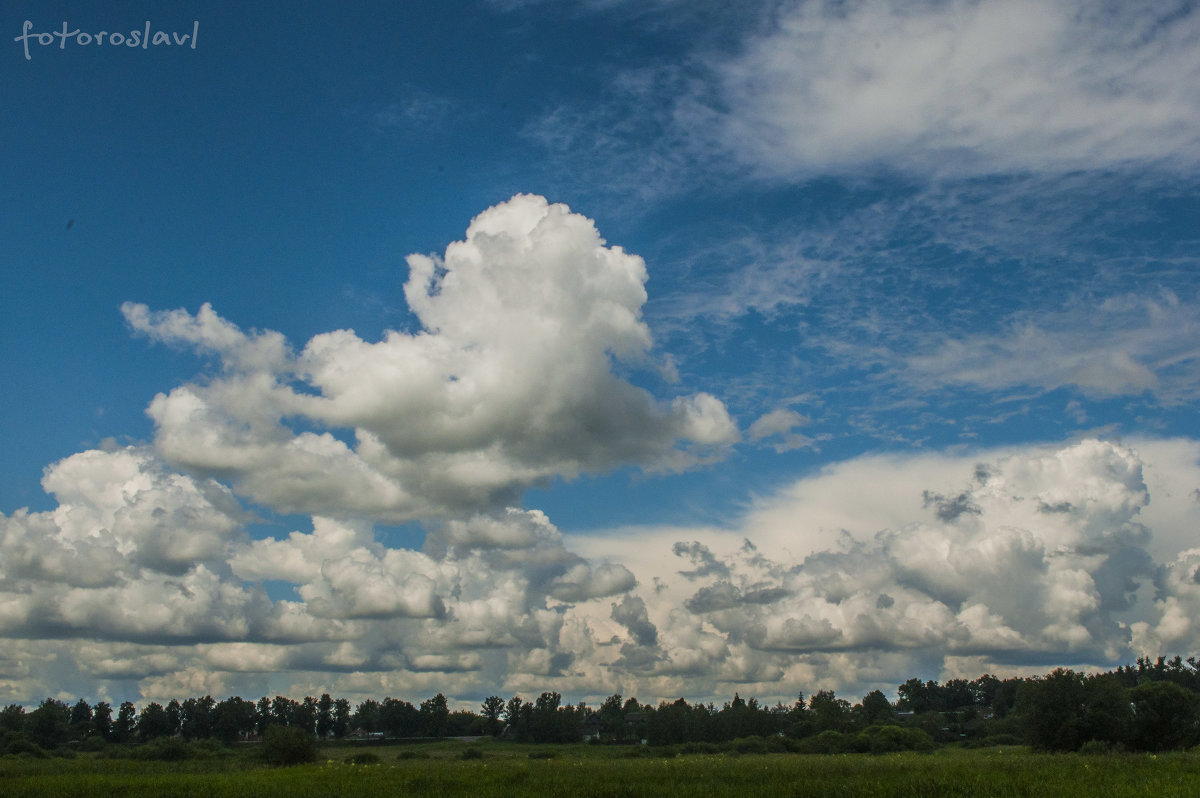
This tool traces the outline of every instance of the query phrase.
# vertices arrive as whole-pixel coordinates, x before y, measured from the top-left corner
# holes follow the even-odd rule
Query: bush
[[[849,753],[865,753],[871,750],[870,738],[866,735],[846,734],[830,730],[826,730],[815,736],[801,739],[796,746],[797,750],[802,753],[830,754]]]
[[[931,750],[934,746],[933,739],[923,730],[918,728],[889,725],[869,727],[859,735],[860,741],[870,753],[879,754],[899,751],[918,750]]]
[[[344,760],[346,764],[359,765],[370,765],[379,764],[381,760],[379,756],[373,753],[368,752],[364,752],[351,755]]]
[[[751,754],[765,754],[769,752],[767,741],[761,737],[747,737],[733,740],[730,744],[730,749],[744,755]]]
[[[25,754],[37,758],[46,758],[48,755],[46,751],[19,733],[13,733],[6,736],[7,738],[0,753],[7,755],[18,755]]]
[[[484,758],[483,751],[479,748],[466,748],[460,755],[460,759],[465,760],[476,760]]]
[[[179,761],[190,759],[193,755],[191,749],[182,739],[172,737],[168,738],[157,738],[133,749],[130,753],[131,758],[139,760],[158,761]]]
[[[711,755],[721,753],[721,749],[717,744],[706,742],[689,742],[682,745],[681,752],[686,755],[700,754],[703,755]]]
[[[1025,741],[1021,738],[1012,734],[994,734],[968,743],[968,748],[980,748],[1006,746],[1009,747],[1026,745]]]
[[[263,743],[263,757],[268,764],[275,766],[286,766],[311,762],[317,760],[318,752],[316,742],[312,735],[300,728],[280,725],[272,725],[267,728]]]
[[[106,739],[98,735],[90,735],[83,740],[80,746],[80,751],[96,753],[103,751],[107,745]]]
[[[1106,741],[1100,740],[1089,740],[1080,747],[1079,753],[1084,755],[1105,756],[1113,753],[1113,745]]]

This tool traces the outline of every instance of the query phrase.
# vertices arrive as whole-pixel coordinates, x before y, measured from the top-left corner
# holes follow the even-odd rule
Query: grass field
[[[312,796],[507,796],[840,796],[1088,796],[1200,796],[1200,754],[1082,756],[1034,754],[1018,749],[872,755],[749,755],[633,756],[645,750],[588,746],[541,747],[488,742],[469,746],[482,752],[482,759],[462,759],[465,744],[447,742],[415,746],[325,747],[317,764],[271,769],[256,763],[247,752],[211,759],[166,763],[94,758],[83,754],[71,759],[0,758],[0,796],[204,796]],[[379,764],[348,764],[346,758],[368,751],[379,758]]]

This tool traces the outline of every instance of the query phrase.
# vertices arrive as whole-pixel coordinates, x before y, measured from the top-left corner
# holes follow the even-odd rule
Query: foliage
[[[275,724],[268,728],[262,744],[262,750],[264,761],[273,766],[282,766],[297,765],[317,760],[318,752],[316,742],[310,733],[301,728]]]
[[[347,765],[342,759],[283,769],[247,766],[236,758],[169,762],[78,759],[70,760],[0,759],[0,779],[6,795],[40,798],[122,794],[126,798],[167,795],[212,798],[246,795],[300,798],[335,795],[351,798],[377,798],[381,795],[422,795],[490,797],[583,795],[594,796],[654,795],[669,798],[704,796],[836,796],[850,798],[1028,796],[1032,798],[1153,795],[1166,797],[1200,795],[1200,757],[1190,754],[1086,756],[1037,754],[1019,751],[945,751],[933,754],[900,753],[883,756],[712,755],[623,757],[625,750],[645,751],[645,747],[563,746],[554,760],[529,760],[527,747],[487,741],[484,763],[460,761],[463,745],[450,742],[408,747],[425,757],[369,767]],[[682,748],[669,747],[663,751],[678,754]]]
[[[382,761],[377,754],[369,752],[362,752],[346,757],[344,761],[348,764],[361,765],[371,765],[378,764]]]

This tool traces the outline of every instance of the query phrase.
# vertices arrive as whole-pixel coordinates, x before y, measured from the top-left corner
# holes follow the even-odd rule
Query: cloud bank
[[[650,330],[640,318],[646,274],[642,260],[602,241],[590,220],[538,197],[521,195],[481,213],[442,256],[412,256],[405,291],[419,328],[368,343],[347,329],[317,336],[298,349],[273,331],[244,331],[206,306],[195,314],[124,305],[126,320],[141,335],[213,355],[218,367],[152,400],[153,444],[83,451],[49,466],[42,481],[55,509],[0,515],[0,700],[29,701],[53,692],[154,700],[197,692],[421,696],[440,691],[459,700],[551,690],[593,700],[615,691],[643,698],[719,699],[737,691],[774,699],[831,687],[855,696],[918,674],[953,676],[1062,664],[1110,665],[1135,655],[1200,646],[1191,618],[1200,610],[1195,539],[1200,448],[1186,440],[1119,443],[1090,438],[1066,445],[947,454],[861,456],[765,493],[743,516],[720,528],[660,527],[564,535],[544,512],[517,504],[524,490],[543,481],[633,465],[649,472],[693,467],[726,454],[742,437],[721,400],[702,392],[658,399],[626,376],[651,362]],[[780,406],[748,426],[748,440],[783,451],[806,446],[807,415]],[[427,534],[421,549],[386,545],[378,525],[419,519]],[[252,506],[307,516],[286,533],[263,538]]]

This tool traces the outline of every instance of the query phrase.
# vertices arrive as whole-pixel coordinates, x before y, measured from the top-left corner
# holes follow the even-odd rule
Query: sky
[[[773,702],[828,688],[851,700],[908,680],[1040,674],[1058,666],[1103,670],[1144,655],[1200,655],[1200,9],[1192,1],[973,0],[497,0],[384,3],[68,2],[4,3],[0,85],[0,353],[0,702],[158,700],[208,694],[426,698],[438,692],[469,709],[486,696],[559,692],[568,700],[728,700],[735,692]]]

